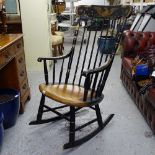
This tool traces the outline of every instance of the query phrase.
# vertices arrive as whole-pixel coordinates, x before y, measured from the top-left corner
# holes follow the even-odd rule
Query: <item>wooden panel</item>
[[[14,50],[15,52],[14,48],[15,50],[14,46],[11,46],[1,52],[0,55],[0,65],[4,65],[10,61],[14,58]]]
[[[18,79],[18,75],[16,67],[15,58],[13,59],[4,67],[0,70],[0,82],[1,80],[0,84],[0,88],[14,88],[18,90],[19,90],[19,85],[17,79]]]
[[[7,48],[11,45],[15,43],[15,41],[17,41],[22,38],[23,35],[21,34],[8,34],[4,35],[0,34],[0,53],[2,49],[3,50],[5,48]]]

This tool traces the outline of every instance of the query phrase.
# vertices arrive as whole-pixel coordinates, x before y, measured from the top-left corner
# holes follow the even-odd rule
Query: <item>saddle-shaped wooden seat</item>
[[[40,83],[39,88],[41,92],[42,93],[49,98],[61,103],[65,104],[69,106],[81,107],[85,107],[90,106],[91,102],[92,104],[91,95],[91,91],[88,92],[88,94],[87,101],[83,101],[84,91],[84,87],[79,86],[75,85],[63,84],[59,84],[51,85],[41,84]],[[101,97],[102,98],[97,98],[96,101],[97,102],[103,98]],[[93,96],[95,96],[95,91],[94,94]],[[95,103],[95,98],[94,101]]]

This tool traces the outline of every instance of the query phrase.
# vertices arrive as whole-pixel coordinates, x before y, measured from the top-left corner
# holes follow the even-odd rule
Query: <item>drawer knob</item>
[[[9,56],[7,53],[5,56],[6,59],[10,57]]]
[[[23,70],[20,74],[21,78],[22,77],[24,76],[24,72]]]
[[[19,43],[19,45],[18,43],[16,47],[19,48],[21,47],[21,43]]]
[[[27,87],[26,82],[22,87],[22,89],[26,89]]]
[[[23,58],[21,58],[17,61],[20,63],[24,62],[23,61]]]

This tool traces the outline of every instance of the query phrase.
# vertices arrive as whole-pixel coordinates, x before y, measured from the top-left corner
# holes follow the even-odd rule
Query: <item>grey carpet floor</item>
[[[120,79],[120,75],[121,61],[120,56],[116,56],[105,87],[104,92],[105,97],[100,106],[102,113],[103,119],[111,113],[115,114],[114,118],[111,121],[97,136],[80,146],[73,148],[74,149],[63,150],[63,144],[68,142],[68,122],[63,120],[53,123],[44,124],[36,126],[30,126],[29,122],[35,119],[37,112],[41,95],[38,89],[38,85],[44,81],[43,72],[28,72],[29,81],[31,92],[31,99],[26,105],[24,114],[20,115],[16,123],[16,125],[9,129],[5,130],[4,142],[2,148],[1,155],[80,155],[146,155],[155,155],[155,137],[153,136],[151,131],[141,114],[124,88]],[[85,109],[78,113],[77,124],[80,124],[88,120],[94,116],[94,114],[92,110]],[[77,135],[77,137],[86,134],[95,128],[95,124],[92,124],[91,126],[81,130]],[[70,48],[70,39],[65,39],[69,43],[65,42],[65,51]],[[55,105],[59,103],[53,101],[47,100],[47,104]]]
[[[124,88],[120,80],[120,72],[121,60],[119,56],[116,56],[115,60],[112,67],[104,92],[105,98],[100,105],[102,113],[103,119],[110,113],[114,113],[115,115],[111,122],[107,125],[105,129],[92,139],[84,144],[73,149],[63,150],[63,144],[68,141],[68,123],[64,120],[53,123],[43,124],[45,125],[31,126],[28,125],[30,121],[35,119],[36,117],[38,107],[40,98],[40,93],[38,89],[38,84],[43,82],[43,76],[42,72],[33,72],[29,73],[29,80],[31,91],[31,99],[26,105],[24,114],[19,116],[15,126],[9,129],[5,130],[5,135],[1,155],[80,155],[145,155],[155,155],[155,138],[147,124],[137,108]],[[80,118],[79,122],[83,122],[93,116],[92,111],[88,111],[87,109],[79,113]],[[94,125],[93,125],[85,130],[81,130],[79,134],[84,134],[93,129]],[[57,104],[50,101],[46,101],[52,104]]]

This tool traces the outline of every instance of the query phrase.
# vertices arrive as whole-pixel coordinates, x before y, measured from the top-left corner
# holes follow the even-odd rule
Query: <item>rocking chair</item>
[[[46,123],[62,119],[66,119],[70,123],[69,132],[69,142],[64,145],[64,149],[71,148],[81,144],[87,141],[101,131],[110,121],[113,118],[114,114],[109,115],[103,123],[102,118],[100,111],[99,103],[103,100],[104,96],[102,93],[112,65],[117,48],[121,39],[123,30],[127,19],[130,15],[132,11],[132,7],[128,6],[79,6],[77,9],[77,13],[79,16],[79,24],[84,21],[85,26],[81,28],[83,32],[82,38],[79,43],[78,36],[79,29],[75,30],[74,37],[71,50],[66,55],[54,57],[42,57],[38,58],[38,62],[43,62],[44,67],[44,71],[45,83],[39,84],[39,89],[42,95],[38,112],[37,117],[35,121],[30,122],[30,125],[34,125]],[[78,127],[75,126],[75,117],[77,113],[81,108],[89,108],[95,111],[97,118],[94,119]],[[84,137],[77,140],[75,138],[75,132],[95,122],[99,123],[97,129],[92,132]],[[52,107],[44,103],[46,97],[53,100],[63,104],[62,106]],[[50,82],[49,72],[47,68],[47,61],[53,60],[52,82]],[[58,116],[50,118],[43,118],[43,114],[48,112],[52,112],[58,115]],[[68,107],[71,109],[67,112],[62,114],[59,110]],[[84,42],[84,38],[86,31],[88,36],[85,44]],[[102,25],[97,25],[99,20]],[[113,39],[112,44],[110,39]]]

